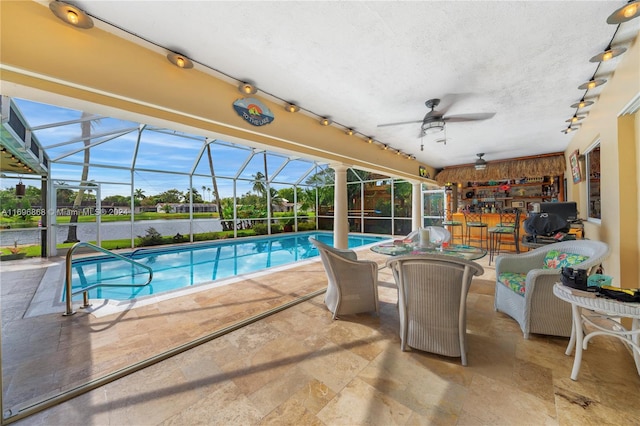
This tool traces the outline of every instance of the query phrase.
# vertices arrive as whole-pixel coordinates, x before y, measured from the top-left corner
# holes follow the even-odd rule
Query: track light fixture
[[[569,125],[566,129],[562,130],[562,134],[563,133],[567,134],[572,132],[578,130],[576,126]]]
[[[83,11],[75,6],[59,1],[51,1],[49,5],[50,10],[60,19],[66,23],[82,29],[88,29],[94,26],[93,20]]]
[[[584,83],[577,88],[580,90],[590,90],[603,84],[608,80],[605,79],[593,79],[589,81]]]
[[[253,84],[246,82],[241,82],[238,87],[238,90],[243,94],[249,95],[257,93],[257,89]]]
[[[625,5],[621,7],[612,13],[607,19],[607,24],[620,24],[640,16],[640,1],[636,0],[631,0]]]
[[[324,126],[329,126],[332,122],[331,120],[325,117],[324,117],[320,119],[320,124]]]
[[[580,109],[591,105],[595,102],[588,100],[584,100],[584,98],[580,101],[571,105],[571,109],[572,108]]]
[[[294,103],[287,103],[285,106],[285,110],[291,113],[294,113],[299,111],[300,109],[300,107]]]
[[[374,141],[374,139],[370,137],[368,138],[367,139],[367,143],[372,144]]]
[[[574,116],[567,120],[565,121],[571,123],[575,123],[585,118],[584,116],[578,116],[574,114]]]
[[[176,53],[172,52],[168,54],[167,55],[167,59],[173,64],[180,68],[187,69],[193,68],[193,62],[187,58],[183,55]]]
[[[590,62],[602,62],[607,61],[620,55],[628,50],[622,47],[614,48],[608,47],[605,51],[597,55],[593,56],[590,60]]]
[[[349,128],[347,130],[346,128],[345,134],[349,135],[347,136],[352,136],[354,134],[354,130]]]

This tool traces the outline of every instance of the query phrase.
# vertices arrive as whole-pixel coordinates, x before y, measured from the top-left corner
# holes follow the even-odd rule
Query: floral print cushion
[[[509,272],[504,272],[499,275],[498,281],[509,288],[513,291],[522,296],[524,296],[525,290],[526,274]]]
[[[559,269],[563,267],[569,267],[583,262],[589,258],[588,256],[569,253],[561,252],[558,250],[550,250],[546,255],[543,262],[543,269]]]

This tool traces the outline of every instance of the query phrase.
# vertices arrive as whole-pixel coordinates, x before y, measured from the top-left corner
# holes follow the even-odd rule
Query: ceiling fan
[[[440,103],[440,99],[434,98],[436,99],[430,99],[425,102],[426,106],[431,109],[424,117],[422,120],[416,120],[382,124],[381,124],[376,127],[382,127],[418,123],[422,123],[420,133],[418,137],[422,137],[428,134],[436,133],[444,130],[445,124],[448,122],[460,122],[477,121],[489,119],[493,117],[496,113],[485,113],[465,114],[445,116],[447,110],[441,111],[436,111],[435,109]]]

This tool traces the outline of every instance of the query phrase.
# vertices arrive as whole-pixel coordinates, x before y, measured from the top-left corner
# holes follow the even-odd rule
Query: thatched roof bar
[[[449,182],[456,183],[461,183],[479,181],[518,179],[526,177],[558,176],[563,175],[566,168],[564,153],[556,153],[527,157],[523,157],[503,160],[487,161],[487,167],[483,170],[475,170],[474,163],[456,166],[446,167],[435,176],[435,179],[439,185],[444,185]]]

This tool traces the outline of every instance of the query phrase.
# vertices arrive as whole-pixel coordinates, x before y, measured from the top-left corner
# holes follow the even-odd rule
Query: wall
[[[601,173],[602,217],[601,221],[588,221],[585,225],[586,238],[608,242],[611,249],[611,256],[604,265],[605,273],[614,277],[614,284],[629,288],[639,288],[640,266],[640,240],[638,218],[640,177],[638,175],[640,160],[638,113],[628,114],[629,107],[640,95],[640,44],[637,37],[627,52],[619,58],[619,63],[614,74],[604,77],[608,80],[595,104],[589,109],[587,117],[578,131],[574,135],[565,152],[566,159],[576,149],[583,153],[599,139],[601,146]],[[574,185],[570,179],[570,171],[567,167],[565,174],[568,178],[568,200],[577,201],[582,216],[586,215],[588,198],[586,192],[586,181]]]

